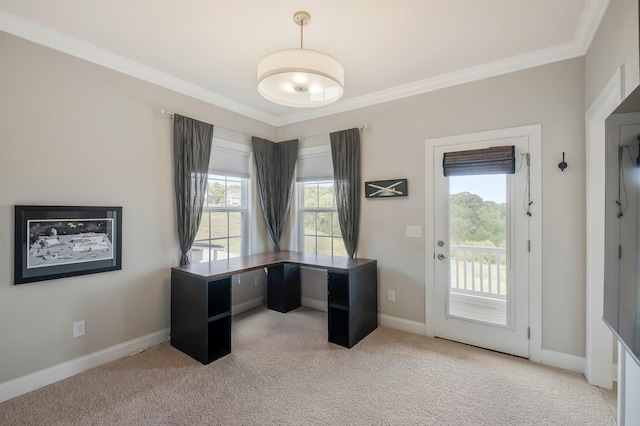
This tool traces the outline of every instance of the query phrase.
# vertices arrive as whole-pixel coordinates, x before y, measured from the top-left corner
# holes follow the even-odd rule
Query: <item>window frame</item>
[[[333,256],[346,256],[346,251],[341,233],[337,234],[333,231],[337,228],[339,228],[337,207],[335,197],[335,189],[333,179],[309,179],[296,182],[297,202],[297,215],[299,224],[297,228],[298,232],[298,245],[302,252],[309,253]],[[331,219],[331,235],[318,237],[318,213],[330,213]],[[333,195],[333,207],[320,207],[319,197],[321,184],[330,184]],[[304,205],[305,199],[305,187],[310,184],[316,184],[317,207],[307,207]],[[305,213],[315,213],[316,217],[315,234],[308,234],[305,225]],[[319,241],[320,238],[325,238],[331,241],[330,245],[331,249],[331,253],[318,253]],[[306,237],[314,237],[315,241],[315,252],[307,252],[305,241]],[[339,240],[339,242],[342,246],[343,253],[336,253],[335,246],[335,240]]]

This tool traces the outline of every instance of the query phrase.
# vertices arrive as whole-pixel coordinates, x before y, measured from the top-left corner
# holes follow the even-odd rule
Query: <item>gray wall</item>
[[[585,356],[585,197],[584,94],[583,59],[580,58],[420,95],[337,115],[278,128],[278,140],[308,136],[367,124],[368,128],[362,134],[363,180],[409,178],[409,194],[407,198],[387,200],[363,200],[358,256],[378,259],[381,313],[425,324],[425,285],[432,285],[425,277],[425,239],[405,237],[405,227],[410,224],[424,226],[425,207],[431,200],[425,200],[425,139],[540,123],[542,127],[543,258],[542,287],[543,348],[578,356]],[[561,173],[557,166],[563,152],[570,167]],[[396,291],[396,302],[388,302],[386,296],[388,288]]]
[[[611,0],[605,15],[585,57],[585,111],[590,106],[618,68],[624,64],[624,90],[627,95],[638,85],[639,66],[638,57],[639,45],[638,22],[638,0]]]
[[[172,121],[158,112],[163,108],[228,128],[271,139],[276,138],[273,127],[11,36],[0,33],[0,192],[0,383],[164,329],[169,326],[169,268],[179,262],[173,198],[172,127]],[[112,205],[123,206],[123,269],[119,271],[13,286],[13,208],[15,204]],[[86,336],[72,339],[72,322],[86,320]],[[240,289],[247,299],[255,296],[256,288]]]

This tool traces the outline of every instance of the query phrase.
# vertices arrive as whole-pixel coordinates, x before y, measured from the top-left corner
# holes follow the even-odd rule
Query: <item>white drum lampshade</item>
[[[310,20],[309,14],[305,12],[297,12],[294,16],[294,21],[301,27],[301,47],[297,49],[289,49],[277,51],[266,56],[258,64],[257,73],[258,91],[265,98],[275,103],[291,107],[304,108],[321,106],[330,104],[340,99],[344,90],[344,68],[336,59],[324,53],[313,50],[305,50],[302,45],[302,29]]]
[[[261,95],[272,102],[287,106],[300,108],[321,106],[330,104],[338,100],[342,96],[344,88],[344,69],[338,61],[329,55],[314,50],[294,49],[288,49],[272,53],[261,60],[258,66],[258,90]]]

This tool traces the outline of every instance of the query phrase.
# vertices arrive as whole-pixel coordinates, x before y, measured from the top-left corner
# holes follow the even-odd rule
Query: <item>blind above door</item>
[[[449,152],[443,154],[443,166],[444,176],[476,175],[489,174],[511,174],[515,173],[515,146],[498,146],[488,148],[473,150]]]

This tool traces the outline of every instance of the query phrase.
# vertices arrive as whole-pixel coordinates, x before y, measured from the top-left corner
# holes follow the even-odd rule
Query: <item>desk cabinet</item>
[[[204,364],[207,364],[231,352],[231,277],[213,280],[205,280],[201,278],[172,270],[171,287],[171,344]]]
[[[231,352],[231,275],[257,269],[268,268],[268,307],[279,312],[287,312],[300,306],[300,266],[327,269],[328,319],[328,341],[348,348],[352,347],[377,327],[377,261],[367,259],[354,259],[293,252],[278,252],[240,257],[172,268],[171,277],[171,344],[202,363],[207,364]]]
[[[301,306],[300,268],[298,265],[284,264],[268,267],[267,284],[267,305],[269,309],[284,313],[288,312]]]
[[[377,327],[377,266],[375,261],[360,268],[346,272],[328,272],[327,292],[328,296],[328,341],[348,348],[352,347]]]

